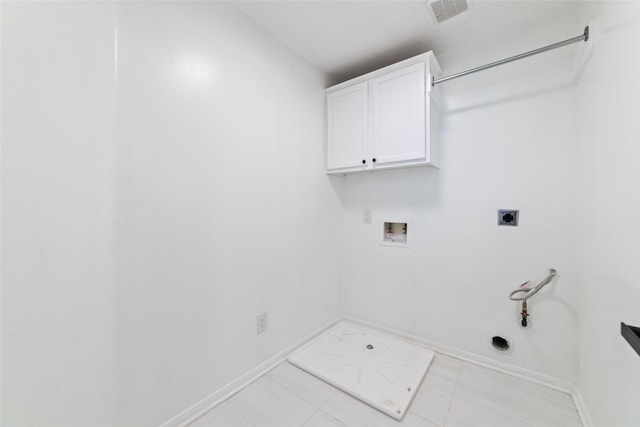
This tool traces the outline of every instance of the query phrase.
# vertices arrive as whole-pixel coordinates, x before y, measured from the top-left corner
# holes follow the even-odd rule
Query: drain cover
[[[373,345],[369,344],[365,347],[370,350],[374,348]]]

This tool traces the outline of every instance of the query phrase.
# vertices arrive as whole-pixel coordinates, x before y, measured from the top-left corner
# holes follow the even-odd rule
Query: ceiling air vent
[[[436,0],[432,1],[428,0],[426,3],[429,10],[433,15],[436,22],[439,23],[451,18],[468,10],[468,4],[466,0]]]

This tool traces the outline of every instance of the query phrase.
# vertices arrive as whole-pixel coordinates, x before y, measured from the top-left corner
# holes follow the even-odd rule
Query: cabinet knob
[[[362,162],[362,164],[366,164],[366,160],[363,159]]]
[[[373,158],[372,161],[374,164],[376,162],[376,158]]]

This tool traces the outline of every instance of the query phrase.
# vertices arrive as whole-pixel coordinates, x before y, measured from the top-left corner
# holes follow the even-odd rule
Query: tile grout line
[[[320,405],[318,406],[301,395],[296,391],[287,386],[277,379],[269,375],[269,374],[274,368],[264,375],[269,377],[269,378],[298,397],[312,405],[313,405],[316,410],[299,426],[304,427],[317,413],[321,411],[323,406],[332,398],[335,393],[336,389],[329,384],[328,385],[334,389],[332,394]],[[305,375],[309,375],[306,371],[302,371]],[[284,363],[289,363],[285,361],[278,365],[279,366]]]
[[[320,409],[323,405],[327,403],[335,393],[337,389],[333,386],[323,381],[323,383],[329,385],[333,389],[333,393],[319,406],[315,405],[314,402],[309,401],[308,399],[301,395],[297,392],[281,382],[276,378],[269,376],[269,371],[265,376],[268,376],[272,380],[291,392],[300,398],[314,406]],[[301,371],[306,375],[312,375],[305,371]],[[316,378],[315,375],[311,377]],[[323,380],[317,379],[321,382]],[[296,369],[300,369],[297,366]],[[282,363],[287,363],[286,361]]]
[[[257,427],[252,421],[248,419],[241,413],[235,408],[231,405],[230,404],[228,405],[231,409],[231,410],[235,412],[241,419],[243,419],[248,422],[251,426],[256,427]]]
[[[425,417],[410,410],[408,410],[405,414],[405,416],[410,413],[413,416],[425,421],[429,423],[437,426],[437,423],[433,422],[431,419],[425,418]],[[440,427],[439,425],[438,427]]]
[[[286,399],[281,394],[274,390],[272,390],[268,387],[259,382],[259,380],[254,383],[254,384],[268,394],[271,395],[281,402],[282,402],[286,407],[288,403]],[[268,378],[273,381],[278,385],[282,387],[293,394],[297,397],[301,397],[270,377]],[[307,401],[304,398],[303,400]]]
[[[231,402],[231,400],[242,392],[249,387],[257,384],[258,380],[267,375],[272,370],[276,367],[270,369],[249,383],[238,389],[216,405],[202,414],[199,418],[207,414],[222,405],[225,404],[246,421],[253,427],[258,427],[249,419],[240,412]],[[189,427],[192,423],[191,423],[184,427]]]
[[[321,411],[321,409],[320,407],[316,407],[316,411],[312,413],[310,417],[303,422],[300,426],[300,427],[304,427],[317,413]]]
[[[459,368],[457,377],[455,383],[453,392],[452,392],[450,401],[448,406],[446,415],[442,425],[442,427],[446,427],[448,419],[454,398],[455,398],[455,394],[458,387],[458,384],[460,380],[460,376],[465,362],[461,360],[460,368]]]
[[[252,426],[257,427],[251,420],[246,417],[227,400],[226,402],[230,408],[240,415],[243,419],[247,420]],[[258,411],[260,414],[265,415],[260,411]]]

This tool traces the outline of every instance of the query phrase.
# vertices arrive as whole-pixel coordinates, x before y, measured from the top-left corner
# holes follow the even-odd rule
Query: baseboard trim
[[[192,406],[160,425],[159,427],[183,427],[192,422],[217,405],[236,394],[257,379],[276,366],[284,361],[291,353],[336,324],[344,318],[340,316],[278,353],[225,386],[211,394]]]
[[[528,380],[551,388],[568,394],[572,395],[575,388],[574,384],[568,381],[535,371],[502,362],[491,358],[450,346],[442,344],[420,337],[349,316],[344,316],[344,321],[349,321],[410,342],[421,345],[437,352],[447,355],[488,368],[520,378]]]
[[[587,406],[583,396],[580,390],[576,384],[571,394],[575,405],[581,420],[583,427],[593,427],[594,425]]]

